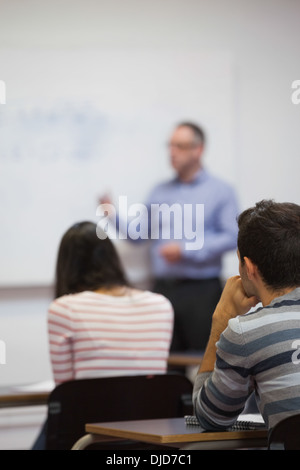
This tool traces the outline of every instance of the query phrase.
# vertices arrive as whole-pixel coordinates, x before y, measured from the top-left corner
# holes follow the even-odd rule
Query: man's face
[[[175,129],[172,135],[169,143],[169,147],[171,163],[173,167],[179,175],[195,167],[200,163],[200,159],[203,149],[203,145],[196,140],[193,130],[186,126],[182,126]]]

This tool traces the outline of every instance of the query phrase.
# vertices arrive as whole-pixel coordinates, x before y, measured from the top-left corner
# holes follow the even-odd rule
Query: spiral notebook
[[[228,428],[228,431],[246,430],[250,430],[265,429],[266,425],[263,418],[260,414],[245,414],[239,416],[236,422],[232,427]],[[186,425],[191,426],[197,426],[201,427],[199,422],[195,415],[185,415],[185,421]]]

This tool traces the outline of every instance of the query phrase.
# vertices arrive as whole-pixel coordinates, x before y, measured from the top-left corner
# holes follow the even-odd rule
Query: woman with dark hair
[[[132,288],[126,280],[117,252],[112,242],[106,235],[99,238],[99,229],[93,222],[82,222],[74,225],[64,234],[59,247],[56,269],[55,299],[50,305],[48,315],[48,327],[50,355],[55,385],[70,380],[95,377],[165,373],[167,369],[167,362],[173,330],[173,309],[169,301],[162,295]],[[45,448],[46,423],[32,449],[41,450]]]
[[[48,328],[51,360],[55,384],[72,379],[100,376],[129,375],[166,372],[169,350],[173,328],[173,310],[169,301],[163,296],[147,291],[143,291],[132,288],[126,280],[117,251],[108,236],[99,237],[99,229],[93,222],[81,222],[71,227],[63,237],[59,248],[56,271],[56,298],[50,305],[48,316]]]
[[[56,269],[56,276],[55,297],[57,298],[67,294],[76,293],[86,290],[93,291],[105,288],[106,289],[128,286],[119,258],[114,246],[109,238],[105,235],[101,239],[97,236],[96,225],[91,222],[82,222],[74,225],[66,232],[62,238],[59,248]],[[100,229],[97,228],[98,234]]]

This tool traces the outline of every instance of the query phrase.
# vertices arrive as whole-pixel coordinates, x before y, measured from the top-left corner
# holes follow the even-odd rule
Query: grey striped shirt
[[[279,421],[290,415],[300,412],[300,286],[291,292],[275,299],[266,307],[259,308],[253,312],[229,320],[228,327],[222,334],[217,344],[217,358],[214,371],[210,373],[202,373],[196,377],[193,394],[194,410],[202,427],[208,430],[224,429],[231,426],[242,411],[250,394],[254,391],[259,409],[269,430]]]

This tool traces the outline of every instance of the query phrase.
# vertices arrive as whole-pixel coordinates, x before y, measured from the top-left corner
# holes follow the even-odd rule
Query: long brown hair
[[[128,283],[117,252],[111,240],[107,237],[103,239],[98,238],[96,231],[97,225],[91,222],[81,222],[74,225],[68,229],[62,238],[58,252],[56,268],[55,296],[56,298],[66,294],[77,293],[86,290],[94,291],[102,287],[108,288],[127,285]]]

